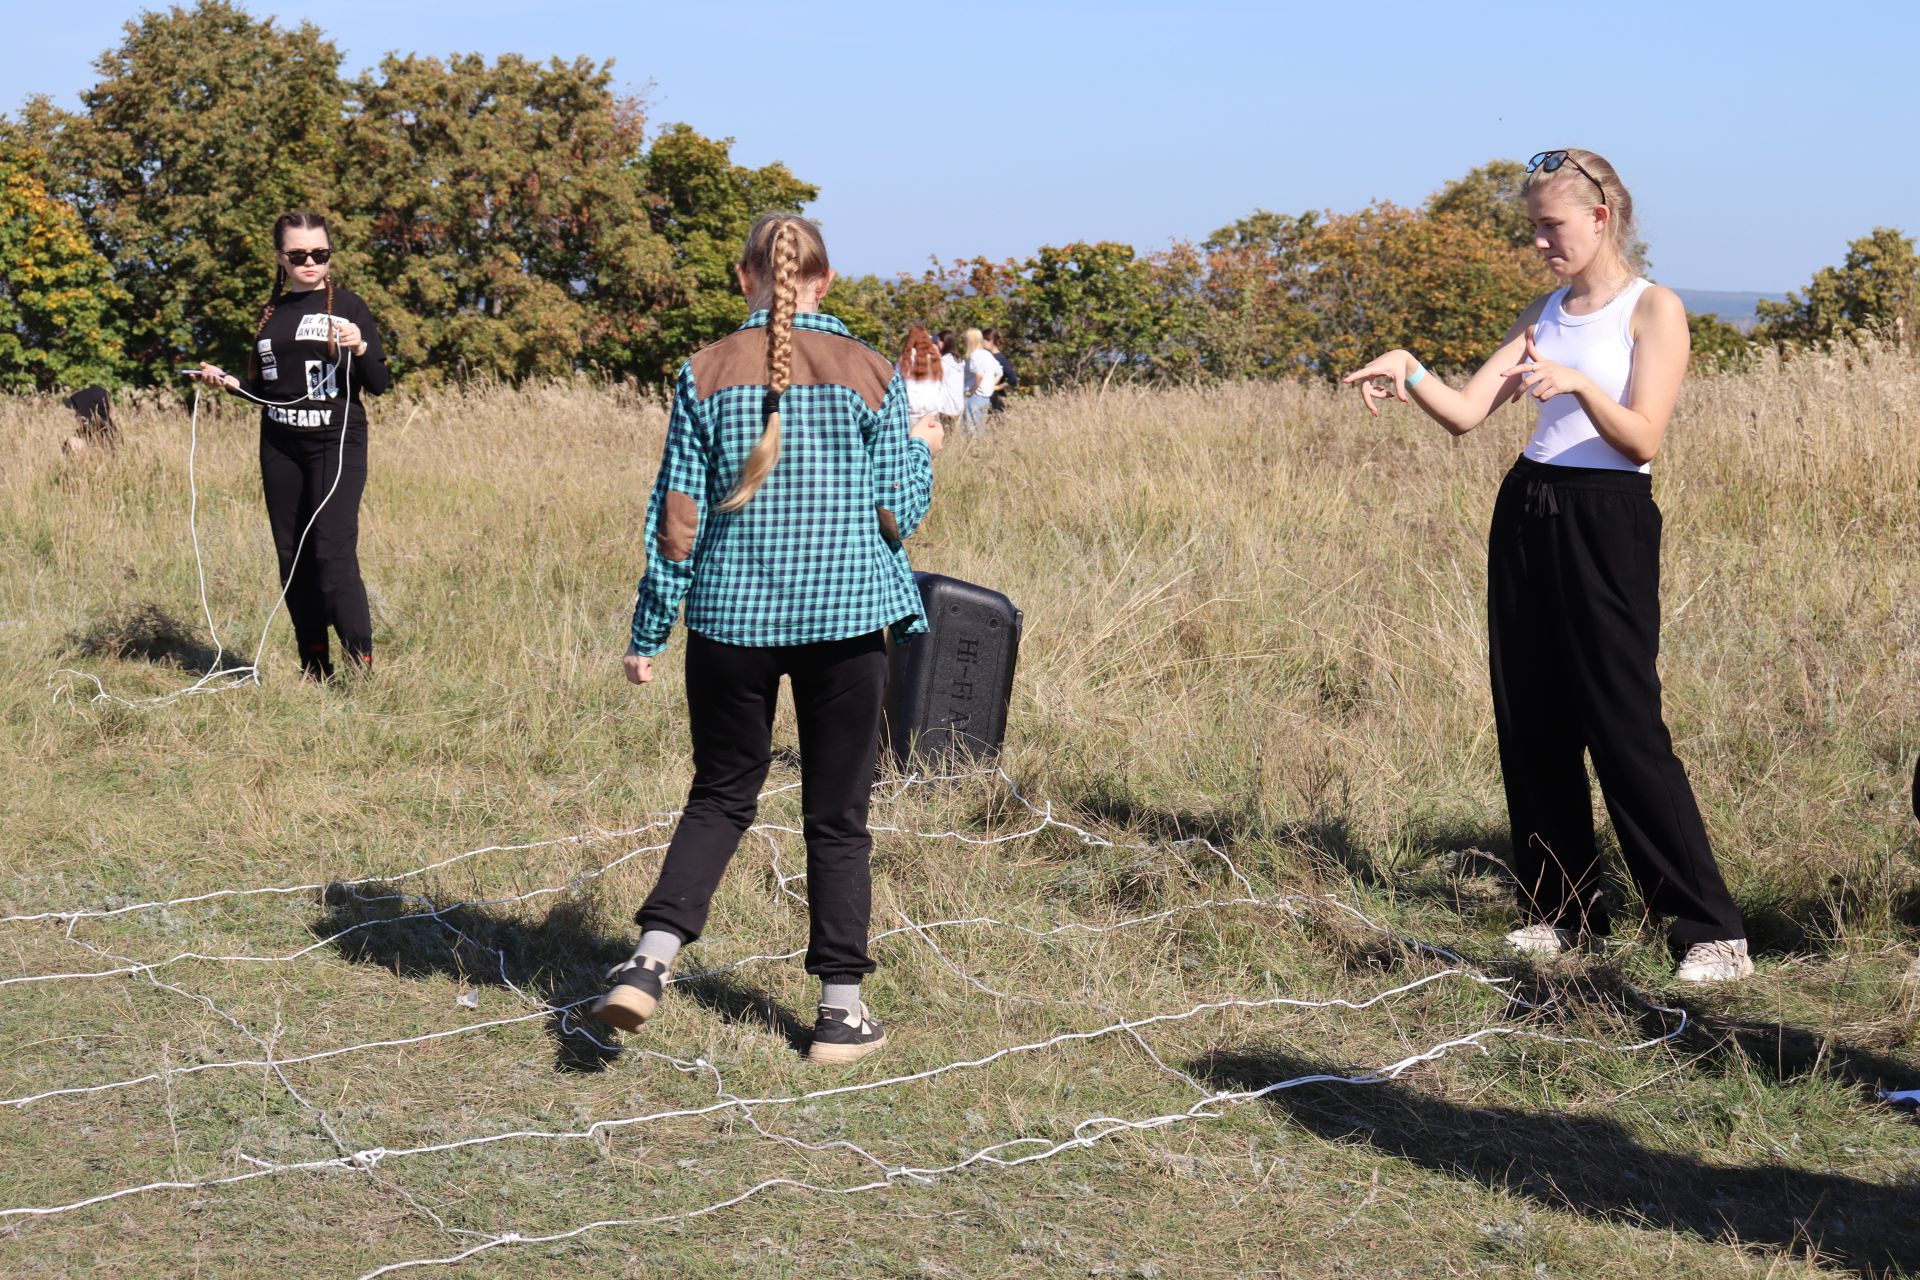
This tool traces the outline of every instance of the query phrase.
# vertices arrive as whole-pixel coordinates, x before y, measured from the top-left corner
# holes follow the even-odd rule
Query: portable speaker
[[[915,573],[928,632],[894,648],[884,727],[886,745],[902,767],[944,769],[996,755],[1003,743],[1024,616],[1005,595],[943,575]]]

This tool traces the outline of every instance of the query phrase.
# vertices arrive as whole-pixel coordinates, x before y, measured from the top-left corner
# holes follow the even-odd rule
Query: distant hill
[[[1740,292],[1695,290],[1675,287],[1675,291],[1689,311],[1713,315],[1744,330],[1752,327],[1757,322],[1757,303],[1761,300],[1785,301],[1786,295],[1781,293]]]

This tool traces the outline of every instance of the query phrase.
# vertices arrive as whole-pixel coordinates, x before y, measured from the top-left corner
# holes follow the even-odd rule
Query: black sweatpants
[[[357,559],[359,509],[367,477],[367,429],[364,423],[347,426],[343,458],[341,429],[294,430],[271,422],[261,423],[260,453],[264,495],[288,608],[304,668],[310,673],[330,672],[328,626],[338,632],[344,649],[352,659],[370,660],[372,649],[370,610]],[[328,498],[338,473],[338,486]]]
[[[642,929],[668,929],[689,943],[700,936],[722,874],[757,813],[757,799],[771,764],[771,740],[780,676],[789,676],[797,709],[810,932],[805,970],[829,982],[857,982],[875,967],[867,952],[871,907],[870,837],[867,822],[889,658],[881,631],[863,636],[814,644],[765,648],[726,645],[690,632],[686,656],[686,683],[695,772],[688,803],[668,849],[657,885],[635,918]]]
[[[1693,793],[1662,717],[1658,674],[1660,513],[1652,498],[1650,477],[1638,472],[1543,465],[1522,457],[1503,482],[1492,517],[1488,567],[1491,683],[1522,909],[1529,920],[1604,935],[1609,922],[1598,895],[1599,873],[1584,752],[1589,752],[1629,871],[1650,911],[1674,918],[1669,933],[1677,944],[1745,937],[1744,926],[1713,857]]]

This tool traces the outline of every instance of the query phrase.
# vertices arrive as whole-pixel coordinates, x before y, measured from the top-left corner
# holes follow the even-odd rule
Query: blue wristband
[[[1427,376],[1427,370],[1416,360],[1413,372],[1404,379],[1404,388],[1411,389]]]

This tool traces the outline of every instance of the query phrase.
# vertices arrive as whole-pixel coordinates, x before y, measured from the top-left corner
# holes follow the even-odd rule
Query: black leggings
[[[359,508],[367,477],[367,430],[364,423],[347,426],[343,459],[341,430],[298,430],[262,422],[260,452],[264,494],[286,600],[304,670],[311,674],[330,674],[329,625],[338,633],[347,655],[362,662],[370,660],[372,649],[370,610],[357,559]]]
[[[1669,935],[1679,944],[1744,937],[1744,924],[1716,865],[1692,790],[1662,717],[1658,674],[1660,514],[1643,473],[1544,465],[1521,458],[1504,481],[1494,508],[1489,551],[1490,673],[1522,909],[1530,920],[1604,935],[1609,923],[1599,896],[1599,872],[1585,754],[1589,751],[1628,868],[1651,912],[1674,918]]]
[[[843,640],[782,647],[729,646],[689,632],[686,660],[686,685],[695,770],[688,802],[666,855],[657,885],[635,918],[643,929],[667,929],[691,943],[701,935],[719,882],[742,837],[757,816],[757,799],[770,767],[772,730],[781,675],[789,676],[797,712],[810,931],[805,970],[830,982],[857,982],[875,967],[867,952],[871,890],[869,811],[888,663],[882,632]]]

